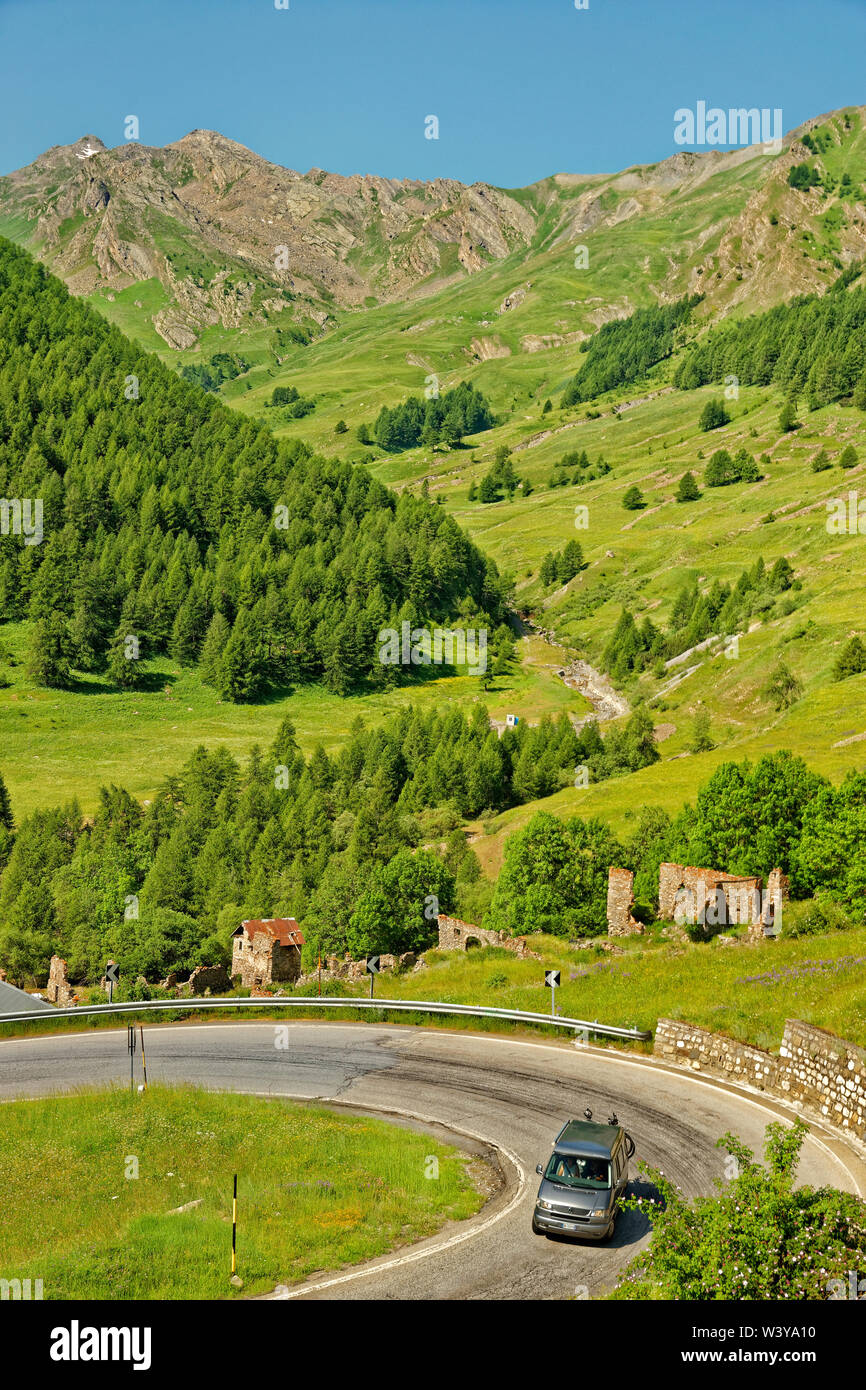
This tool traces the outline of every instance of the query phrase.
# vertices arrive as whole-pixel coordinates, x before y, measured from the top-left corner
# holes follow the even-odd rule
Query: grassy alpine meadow
[[[256,746],[267,749],[287,714],[296,726],[299,744],[308,756],[319,742],[331,754],[346,742],[353,722],[360,716],[368,725],[378,724],[408,705],[437,710],[447,703],[469,712],[477,701],[485,704],[492,718],[503,722],[511,709],[530,710],[532,719],[568,712],[579,717],[591,712],[588,702],[556,677],[564,654],[535,635],[518,642],[518,658],[510,672],[494,677],[485,691],[479,677],[466,674],[440,678],[432,665],[429,677],[392,691],[340,697],[319,686],[300,686],[263,704],[228,704],[191,669],[162,656],[147,663],[148,688],[122,692],[101,676],[83,676],[72,690],[47,690],[26,678],[27,623],[3,626],[0,644],[7,654],[6,674],[9,684],[0,690],[0,744],[3,750],[2,769],[18,819],[39,807],[54,805],[77,797],[85,814],[95,807],[100,786],[116,783],[140,799],[151,798],[163,779],[173,774],[198,746],[223,747],[241,760]]]
[[[349,1116],[282,1100],[152,1085],[142,1094],[114,1088],[4,1105],[0,1141],[4,1187],[4,1219],[0,1247],[0,1279],[42,1279],[44,1299],[209,1299],[245,1296],[300,1281],[312,1273],[355,1264],[434,1233],[445,1221],[467,1219],[483,1205],[465,1157],[453,1148],[377,1119]],[[243,1281],[242,1293],[230,1284],[232,1186],[238,1173],[238,1272]]]

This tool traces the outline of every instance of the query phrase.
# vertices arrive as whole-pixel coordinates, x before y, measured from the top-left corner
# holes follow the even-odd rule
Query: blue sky
[[[163,145],[197,127],[212,128],[291,168],[423,178],[446,176],[516,187],[555,172],[601,172],[664,158],[675,151],[673,112],[703,100],[713,107],[782,107],[786,131],[810,116],[844,105],[866,102],[866,0],[589,0],[589,9],[575,10],[574,0],[289,0],[289,10],[276,10],[273,0],[0,0],[0,173],[28,163],[46,148],[93,132],[111,146],[123,142],[125,116],[139,116],[142,144]],[[424,139],[424,120],[430,114],[439,117],[439,140]]]

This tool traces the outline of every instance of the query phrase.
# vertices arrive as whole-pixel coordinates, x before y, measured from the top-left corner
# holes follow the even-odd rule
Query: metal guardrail
[[[486,1018],[564,1028],[574,1032],[629,1040],[648,1041],[653,1038],[650,1031],[621,1027],[537,1012],[429,1001],[352,998],[281,996],[266,998],[256,996],[233,999],[193,999],[117,1003],[32,1012],[0,1014],[0,1024],[29,1021],[59,1021],[102,1015],[183,1010],[193,1012],[208,1009],[232,1009],[341,1008],[412,1012]]]

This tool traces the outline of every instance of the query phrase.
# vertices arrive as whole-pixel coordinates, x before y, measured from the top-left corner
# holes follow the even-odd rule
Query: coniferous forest
[[[77,672],[106,671],[120,685],[135,686],[140,668],[134,658],[165,652],[184,664],[199,664],[202,676],[230,701],[255,700],[272,687],[317,679],[341,695],[365,681],[396,682],[398,668],[379,664],[375,634],[383,627],[436,622],[496,627],[503,615],[503,588],[494,563],[482,555],[444,510],[420,498],[394,496],[360,467],[316,457],[303,442],[278,443],[264,427],[242,418],[126,340],[24,252],[0,240],[0,496],[42,500],[44,540],[27,546],[16,534],[0,536],[0,616],[33,621],[30,673],[44,686],[68,686]]]
[[[674,373],[674,385],[689,390],[732,374],[743,384],[765,385],[776,384],[793,396],[801,394],[816,407],[852,394],[858,408],[866,408],[866,347],[863,342],[866,325],[866,290],[848,288],[863,269],[857,262],[840,275],[826,295],[804,295],[747,319],[726,321],[689,348]]]
[[[687,323],[695,306],[700,302],[700,295],[683,298],[670,305],[637,310],[627,318],[606,323],[586,343],[586,360],[564,391],[561,404],[566,407],[579,404],[616,387],[637,381],[654,365],[672,353],[675,344],[677,331]]]
[[[423,950],[436,940],[436,922],[423,916],[424,899],[432,892],[443,908],[483,913],[488,899],[477,859],[465,839],[461,821],[550,794],[566,784],[580,759],[594,767],[606,748],[593,724],[578,736],[567,716],[532,727],[522,724],[498,737],[482,704],[468,718],[455,708],[440,715],[407,709],[375,731],[356,719],[346,745],[332,758],[319,745],[307,760],[300,752],[292,723],[285,719],[270,750],[255,749],[243,768],[224,750],[199,749],[175,777],[170,778],[147,807],[116,786],[101,789],[98,812],[86,823],[77,804],[36,812],[15,829],[1,777],[0,789],[0,959],[17,979],[44,977],[53,952],[67,957],[72,979],[98,980],[109,955],[119,961],[126,981],[229,959],[230,933],[244,917],[292,915],[302,922],[312,951]],[[652,729],[636,723],[628,746],[633,756],[653,757]]]

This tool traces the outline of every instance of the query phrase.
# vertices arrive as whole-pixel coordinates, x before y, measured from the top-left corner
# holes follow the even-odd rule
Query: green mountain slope
[[[5,503],[0,549],[0,616],[3,622],[26,618],[34,624],[28,665],[41,686],[62,688],[74,684],[75,674],[96,676],[124,689],[146,684],[138,659],[162,652],[200,671],[226,700],[262,699],[268,690],[318,679],[339,694],[368,679],[379,686],[397,683],[397,669],[378,660],[377,634],[382,627],[457,617],[496,626],[502,602],[498,575],[443,510],[420,499],[396,498],[361,469],[315,457],[303,444],[278,444],[265,429],[232,413],[126,340],[19,249],[0,241],[0,496],[16,500],[27,525]]]
[[[531,722],[564,708],[580,718],[592,709],[579,686],[558,676],[578,656],[600,671],[623,609],[667,634],[686,586],[704,603],[716,584],[733,586],[762,557],[767,571],[785,556],[796,582],[783,592],[755,591],[740,632],[736,657],[726,657],[719,642],[680,660],[666,651],[637,670],[615,673],[627,704],[647,701],[657,723],[661,762],[638,773],[556,793],[551,806],[605,813],[622,825],[636,796],[675,809],[718,761],[789,744],[835,779],[857,761],[864,710],[861,675],[834,682],[834,660],[862,624],[857,532],[829,536],[827,502],[857,490],[866,444],[862,412],[828,380],[743,375],[728,424],[707,434],[698,425],[703,405],[724,392],[723,353],[682,390],[672,384],[686,363],[703,360],[732,324],[801,292],[822,294],[864,251],[866,151],[862,108],[815,119],[786,139],[779,156],[758,150],[678,156],[659,165],[607,177],[558,176],[507,195],[532,221],[485,263],[396,285],[391,252],[368,256],[365,273],[383,302],[362,308],[330,302],[328,322],[304,344],[267,322],[212,323],[189,352],[160,351],[175,362],[194,366],[217,352],[238,353],[251,366],[219,389],[229,406],[346,463],[365,462],[376,480],[403,494],[425,480],[431,496],[515,582],[515,602],[528,618],[518,668],[493,682],[490,713],[499,721],[512,712]],[[597,326],[638,308],[671,305],[685,294],[702,296],[647,381],[628,381],[607,394],[562,409],[563,392],[589,356],[581,349]],[[408,397],[446,391],[465,378],[483,391],[496,413],[495,427],[453,448],[426,445],[392,454],[359,441],[356,430]],[[238,753],[275,726],[277,709],[246,712],[228,727],[198,681],[167,658],[166,676],[183,681],[181,724],[165,733],[185,752],[201,728],[230,739]],[[302,744],[339,746],[351,720],[341,700],[300,694],[293,708]],[[146,340],[150,315],[141,281],[106,300],[107,285],[91,291],[94,304]],[[755,461],[759,481],[708,488],[703,478],[713,452],[745,450]],[[510,450],[513,473],[531,486],[491,504],[470,499],[502,448]],[[134,789],[148,790],[148,749],[165,763],[159,716],[141,743],[124,753]],[[542,563],[578,538],[585,568],[559,585],[542,584]],[[0,204],[12,219],[37,208],[33,174],[0,185]],[[788,707],[776,710],[766,688],[780,659],[800,682],[803,694]],[[154,152],[123,148],[78,163],[111,170],[125,162],[153,178]],[[498,862],[504,832],[528,814],[521,808],[506,812],[476,846],[490,868]],[[472,703],[478,688],[462,677],[426,684],[421,699]],[[289,385],[315,407],[301,419],[270,403],[275,387]],[[63,695],[57,746],[66,746],[85,713]],[[400,691],[360,697],[365,711],[377,719],[401,702]],[[195,134],[195,159],[229,160],[218,138]],[[688,504],[674,500],[679,480],[689,470],[703,495]],[[709,715],[711,748],[692,753],[697,714]],[[782,430],[779,414],[793,388],[800,428]],[[621,500],[632,485],[643,493],[644,507],[627,512]],[[313,174],[293,177],[327,192],[332,183]],[[588,266],[574,264],[577,245],[588,247]],[[10,643],[20,649],[27,634],[10,627]],[[549,646],[536,629],[548,629],[563,646]],[[576,530],[577,507],[587,507],[586,526]],[[581,473],[572,459],[585,453],[591,466]],[[805,163],[820,183],[792,172]],[[207,182],[199,175],[182,186],[193,191]],[[850,445],[854,466],[840,464]],[[851,376],[854,347],[842,375]]]

